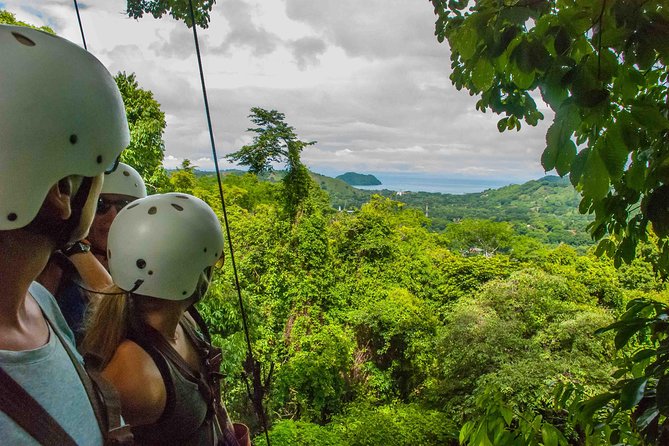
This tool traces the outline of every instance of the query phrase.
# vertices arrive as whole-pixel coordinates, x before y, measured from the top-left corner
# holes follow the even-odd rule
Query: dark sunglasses
[[[96,213],[99,215],[105,215],[113,205],[116,209],[117,213],[134,200],[123,199],[117,200],[108,200],[104,198],[99,197],[97,204]]]

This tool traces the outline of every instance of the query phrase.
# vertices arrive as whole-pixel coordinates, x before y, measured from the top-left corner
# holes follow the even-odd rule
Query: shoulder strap
[[[211,336],[208,327],[205,322],[201,315],[193,304],[188,310],[189,314],[197,324],[198,328],[205,338],[207,342],[211,344]]]
[[[43,445],[56,444],[66,446],[76,446],[76,442],[72,438],[44,408],[18,383],[0,367],[0,387],[2,391],[0,395],[0,410],[5,413],[39,443]]]
[[[44,316],[59,340],[69,357],[81,381],[92,407],[99,426],[105,439],[105,443],[115,445],[132,444],[132,435],[128,426],[122,426],[120,412],[120,404],[116,390],[98,373],[93,372],[94,377],[89,375],[77,358],[70,346],[63,337],[58,329],[49,318],[48,314],[43,311]]]
[[[213,345],[208,327],[195,306],[191,306],[188,311],[193,320],[195,321],[200,332],[204,337],[207,345],[204,351],[206,356],[205,363],[207,367],[208,380],[214,395],[213,400],[215,415],[222,436],[218,443],[225,446],[251,446],[249,429],[245,425],[237,424],[233,424],[221,399],[220,380],[222,376],[220,372],[220,367],[222,360],[222,354],[221,349]],[[186,318],[183,327],[193,342],[202,342],[195,334],[195,329]]]
[[[141,335],[134,332],[134,330],[128,334],[127,338],[141,347],[152,359],[161,374],[166,391],[166,403],[163,412],[159,418],[154,424],[158,424],[164,419],[170,416],[174,410],[176,403],[176,392],[173,379],[169,367],[165,358],[158,349],[157,349]]]

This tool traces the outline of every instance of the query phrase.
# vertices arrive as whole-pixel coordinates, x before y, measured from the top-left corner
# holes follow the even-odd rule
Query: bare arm
[[[119,345],[112,359],[102,372],[102,376],[110,382],[118,391],[121,403],[122,416],[129,425],[143,425],[156,422],[163,413],[166,403],[166,391],[161,374],[152,359],[143,349],[133,342],[126,340]]]
[[[91,290],[97,291],[101,291],[109,287],[113,284],[112,278],[108,272],[100,262],[96,258],[92,252],[88,251],[89,252],[77,253],[68,257],[77,270],[85,287]]]

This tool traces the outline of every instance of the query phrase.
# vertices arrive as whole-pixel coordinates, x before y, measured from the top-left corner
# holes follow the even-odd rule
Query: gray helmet
[[[220,223],[215,213],[205,202],[193,196],[181,193],[168,193],[149,196],[135,201],[120,211],[110,227],[107,244],[107,255],[111,275],[115,284],[123,290],[166,300],[185,300],[195,293],[202,272],[217,263],[223,254],[224,241]]]
[[[104,183],[102,187],[101,194],[117,194],[130,196],[136,198],[143,198],[147,196],[145,184],[138,172],[132,167],[124,163],[120,163],[114,172],[104,176]]]
[[[61,179],[71,175],[94,177],[105,171],[129,143],[129,134],[125,111],[120,93],[112,76],[96,58],[80,47],[65,39],[40,31],[24,27],[0,25],[0,52],[2,59],[0,66],[0,231],[24,227],[33,220],[41,207],[49,189]]]

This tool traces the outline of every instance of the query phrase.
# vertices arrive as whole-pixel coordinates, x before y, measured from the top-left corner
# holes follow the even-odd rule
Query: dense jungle
[[[613,372],[640,346],[653,344],[647,338],[617,352],[613,334],[594,332],[614,322],[630,301],[645,296],[667,302],[669,292],[651,266],[656,250],[651,244],[640,246],[638,259],[617,269],[607,257],[596,258],[593,246],[572,235],[582,233],[587,219],[574,213],[575,192],[569,183],[552,177],[482,193],[457,196],[431,194],[430,201],[444,203],[450,222],[439,228],[406,196],[390,197],[354,190],[338,180],[328,179],[329,187],[366,197],[366,202],[348,212],[337,211],[332,203],[341,198],[318,187],[324,177],[315,175],[293,221],[285,210],[284,183],[232,172],[223,177],[231,231],[255,354],[262,364],[261,382],[271,426],[270,437],[273,444],[336,445],[475,444],[476,431],[522,431],[527,442],[500,440],[492,444],[584,444],[585,438],[606,440],[616,425],[586,427],[575,408],[590,397],[604,393],[620,378]],[[225,400],[233,414],[258,428],[258,422],[242,379],[245,345],[229,261],[201,307],[224,350]],[[170,174],[170,188],[200,196],[221,212],[214,175],[197,173],[190,164]],[[494,199],[500,201],[494,220],[475,218]],[[548,211],[515,217],[518,208],[534,207],[545,202]],[[566,235],[563,241],[550,231],[556,226]],[[633,429],[627,425],[628,442],[632,445]],[[414,199],[425,199],[426,194],[415,194]]]

